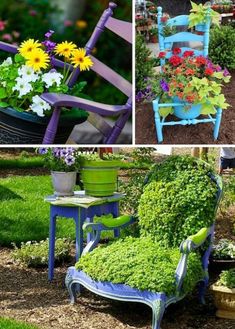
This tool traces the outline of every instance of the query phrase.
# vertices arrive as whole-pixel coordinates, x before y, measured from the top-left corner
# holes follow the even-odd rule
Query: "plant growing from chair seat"
[[[191,1],[192,9],[190,10],[189,21],[189,28],[192,27],[193,27],[199,24],[205,24],[208,18],[212,19],[212,23],[219,25],[219,21],[220,15],[212,9],[206,5],[201,4],[197,4]]]
[[[216,114],[216,108],[226,109],[230,104],[227,104],[221,88],[223,83],[228,83],[230,79],[230,75],[226,68],[224,71],[219,65],[213,64],[209,59],[203,56],[195,56],[193,51],[186,51],[182,52],[180,48],[176,48],[172,50],[172,55],[163,66],[161,75],[160,84],[162,91],[160,95],[166,100],[171,98],[174,100],[178,100],[185,104],[185,111],[189,111],[191,108],[191,104],[201,104],[200,113],[203,114]],[[160,109],[160,114],[165,117],[170,113],[173,113],[173,108],[171,107]],[[160,58],[165,58],[166,52],[158,54]]]

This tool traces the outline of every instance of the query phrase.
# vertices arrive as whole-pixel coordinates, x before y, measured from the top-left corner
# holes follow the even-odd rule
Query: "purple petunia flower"
[[[164,92],[168,92],[169,90],[169,86],[166,81],[162,79],[160,82],[160,85],[162,89]]]
[[[48,153],[48,149],[46,148],[39,148],[38,151],[39,154],[43,155]]]
[[[136,95],[136,101],[139,102],[142,100],[143,96],[143,95],[142,91],[138,91],[138,93]]]
[[[75,157],[71,155],[69,155],[64,159],[66,160],[64,160],[67,165],[70,166],[74,164],[75,162]]]
[[[226,69],[228,68],[225,68],[223,73],[224,77],[229,76],[230,76],[230,74],[228,70]]]
[[[49,39],[55,32],[53,30],[49,30],[45,35],[45,37]]]

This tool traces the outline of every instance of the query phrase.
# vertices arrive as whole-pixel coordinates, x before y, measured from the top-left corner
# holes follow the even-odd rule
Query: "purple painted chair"
[[[114,144],[121,133],[126,123],[132,112],[132,86],[130,82],[125,79],[103,63],[94,57],[91,53],[95,46],[99,38],[104,31],[108,29],[129,43],[132,44],[132,24],[113,18],[113,10],[118,6],[114,3],[110,2],[108,7],[103,13],[85,47],[87,52],[91,57],[94,64],[92,70],[127,96],[127,102],[123,105],[112,105],[104,104],[64,94],[44,93],[41,97],[51,105],[54,109],[52,116],[47,127],[43,141],[43,144],[53,144],[57,132],[61,109],[63,107],[71,107],[83,109],[89,112],[89,116],[88,121],[100,131],[103,136],[103,144]],[[68,83],[71,88],[74,85],[80,73],[80,69],[74,69],[70,64],[71,76]],[[14,54],[17,53],[17,47],[0,41],[0,50],[6,51]],[[112,117],[117,118],[112,127],[105,121],[104,117]],[[55,60],[55,67],[64,68],[64,63],[59,60]]]
[[[42,98],[55,108],[44,137],[43,144],[52,144],[56,134],[60,113],[61,107],[75,107],[83,109],[90,112],[88,121],[103,134],[103,144],[111,144],[115,143],[132,112],[132,84],[126,80],[103,63],[94,57],[91,53],[103,31],[107,28],[125,40],[129,43],[132,43],[132,24],[124,21],[118,20],[112,17],[113,11],[117,5],[111,2],[110,1],[108,10],[105,10],[98,23],[91,37],[85,47],[94,64],[91,69],[118,89],[127,96],[127,102],[123,105],[111,105],[99,103],[92,101],[68,95],[60,94],[46,93],[42,95]],[[75,69],[70,80],[69,85],[71,88],[75,83],[80,73],[79,69]],[[112,128],[102,117],[110,117],[118,117]]]
[[[190,254],[204,245],[204,247],[199,254],[200,256],[202,269],[204,273],[200,280],[199,293],[201,302],[204,303],[204,296],[206,288],[208,284],[209,277],[208,272],[208,265],[214,233],[214,226],[202,228],[198,233],[190,236],[179,245],[181,256],[174,274],[175,278],[175,293],[168,295],[163,291],[155,292],[147,290],[140,290],[132,287],[126,284],[117,284],[106,281],[96,281],[89,276],[86,271],[78,270],[74,267],[70,267],[67,272],[65,282],[69,292],[72,304],[76,301],[76,294],[80,292],[80,285],[101,296],[120,301],[137,302],[147,304],[153,311],[152,329],[160,329],[161,321],[166,308],[171,304],[176,302],[185,297],[186,293],[183,287],[189,263]],[[88,223],[84,224],[84,229],[92,230],[92,239],[87,245],[83,252],[83,255],[92,251],[98,244],[100,240],[101,232],[111,230],[115,228],[123,228],[135,222],[133,217],[122,216],[116,219],[115,225],[113,220],[100,223]],[[216,183],[217,187],[215,213],[215,215],[222,195],[222,182],[219,176],[215,176],[209,174],[210,179]],[[129,253],[130,261],[135,249],[130,247],[125,256]],[[115,270],[118,277],[118,263]],[[149,267],[153,265],[149,259]],[[113,261],[115,255],[111,255]],[[156,249],[156,256],[159,256]],[[106,267],[102,270],[106,272]],[[137,260],[134,257],[134,262]],[[146,182],[148,182],[148,176]],[[101,271],[99,266],[99,271]]]

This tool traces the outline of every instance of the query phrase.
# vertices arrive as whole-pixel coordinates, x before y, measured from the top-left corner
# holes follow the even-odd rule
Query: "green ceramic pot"
[[[120,165],[120,161],[111,161],[107,160],[93,161],[86,160],[83,163],[81,170],[81,176],[85,191],[87,195],[98,197],[110,196],[114,194],[117,189],[117,184],[118,170]]]

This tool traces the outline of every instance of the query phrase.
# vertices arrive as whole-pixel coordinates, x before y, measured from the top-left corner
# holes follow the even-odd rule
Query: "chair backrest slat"
[[[106,27],[107,28],[122,38],[128,42],[132,44],[132,24],[128,22],[126,22],[110,17],[107,21],[105,25]]]
[[[92,67],[92,70],[109,82],[121,91],[127,96],[128,96],[129,98],[132,93],[132,86],[130,82],[125,79],[117,73],[100,61],[91,55],[91,58],[94,64]]]
[[[200,35],[197,35],[190,32],[179,32],[171,36],[169,36],[164,38],[164,43],[171,42],[187,42],[191,41],[202,42],[202,44],[204,40],[204,36]]]

